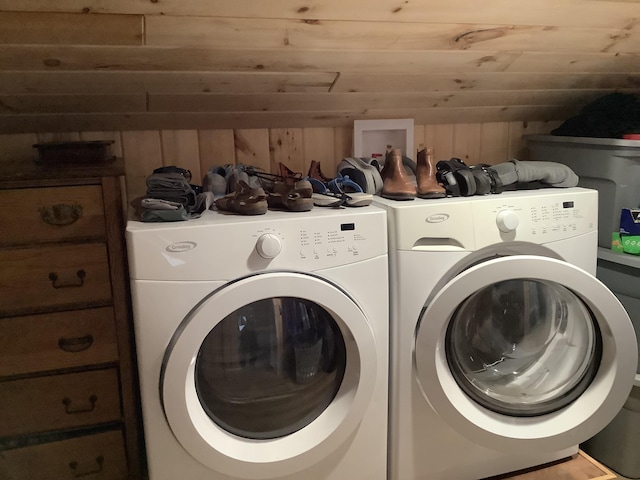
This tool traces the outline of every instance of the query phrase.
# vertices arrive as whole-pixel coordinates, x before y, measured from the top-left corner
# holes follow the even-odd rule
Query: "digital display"
[[[355,224],[353,223],[344,223],[346,224],[341,224],[340,227],[341,231],[351,231],[355,230]]]
[[[566,201],[568,202],[563,202],[563,208],[574,208],[574,202],[572,201]]]

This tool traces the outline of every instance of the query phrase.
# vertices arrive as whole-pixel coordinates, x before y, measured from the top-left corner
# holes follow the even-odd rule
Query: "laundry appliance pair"
[[[581,188],[549,188],[537,190],[510,191],[497,195],[400,202],[381,198],[375,200],[388,213],[390,277],[390,369],[389,480],[476,480],[543,464],[577,453],[578,445],[606,426],[623,405],[632,387],[638,358],[634,329],[625,310],[612,292],[596,279],[598,192]]]
[[[172,224],[129,222],[127,232],[142,405],[150,480],[185,478],[196,480],[276,479],[281,480],[475,480],[549,462],[575,453],[579,444],[605,426],[621,408],[631,388],[637,363],[635,335],[627,314],[613,294],[596,279],[597,192],[578,188],[501,193],[482,197],[402,201],[376,199],[377,205],[354,209],[317,209],[304,213],[270,211],[259,217],[242,217],[207,210],[201,218]]]

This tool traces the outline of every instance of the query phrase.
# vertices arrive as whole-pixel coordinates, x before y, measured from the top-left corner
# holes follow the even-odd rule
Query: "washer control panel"
[[[516,240],[542,243],[570,238],[597,230],[597,192],[584,189],[555,189],[551,190],[541,190],[539,196],[532,190],[528,195],[504,193],[500,199],[498,195],[485,201],[473,202],[471,206],[476,237],[476,247],[502,241]],[[490,227],[492,220],[495,227]]]

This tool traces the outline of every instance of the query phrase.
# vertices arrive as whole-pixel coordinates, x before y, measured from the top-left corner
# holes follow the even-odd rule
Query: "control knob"
[[[276,257],[280,253],[282,248],[282,244],[280,238],[276,235],[268,233],[270,234],[264,234],[259,237],[256,244],[256,250],[258,254],[262,257],[266,259],[271,259]]]
[[[509,209],[505,209],[498,212],[496,219],[496,223],[500,231],[507,233],[514,231],[518,227],[519,223],[519,219],[516,213]]]

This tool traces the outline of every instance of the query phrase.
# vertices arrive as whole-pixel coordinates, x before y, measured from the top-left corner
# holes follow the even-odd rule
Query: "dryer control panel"
[[[270,211],[261,216],[240,216],[211,211],[204,212],[200,218],[183,222],[155,223],[129,222],[127,228],[130,271],[133,279],[159,280],[225,280],[268,269],[315,271],[348,265],[387,254],[387,220],[385,211],[371,205],[360,209],[329,209],[315,208],[308,213]]]

